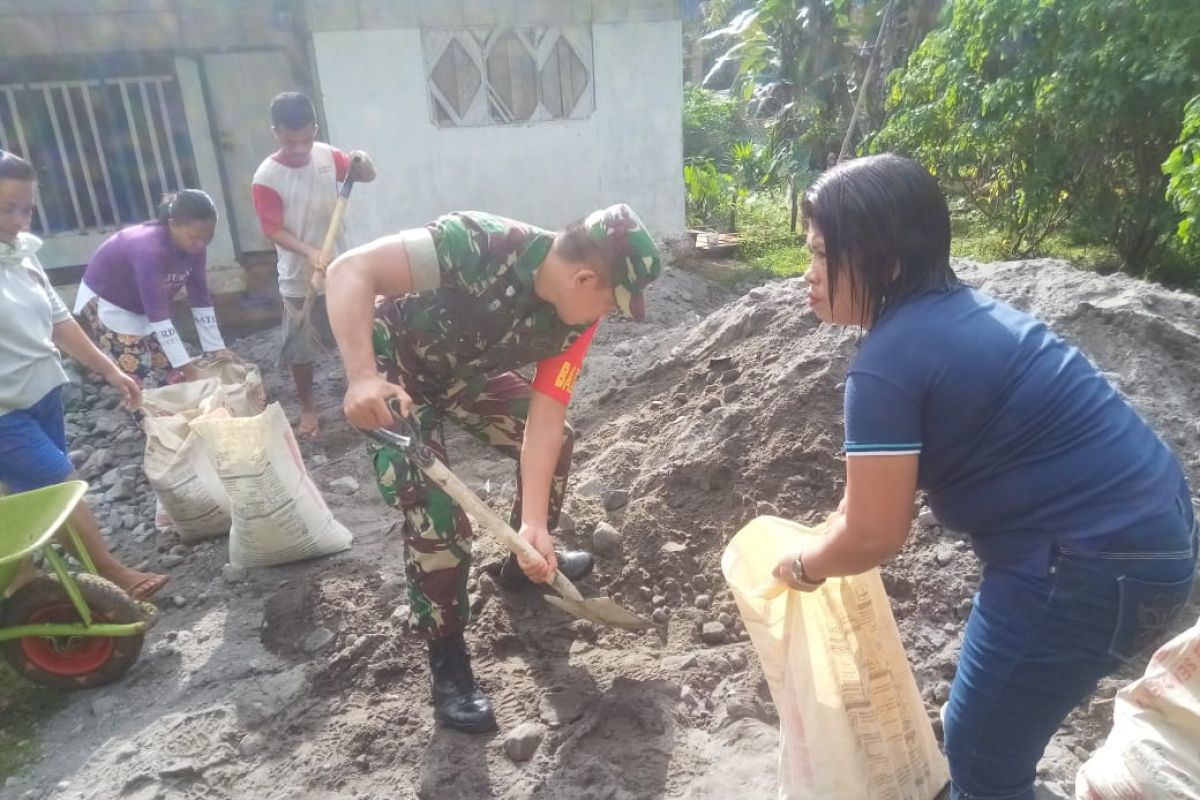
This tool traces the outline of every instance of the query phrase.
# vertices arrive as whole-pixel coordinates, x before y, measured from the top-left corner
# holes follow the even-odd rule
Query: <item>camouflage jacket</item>
[[[555,234],[532,226],[482,212],[460,212],[444,216],[424,227],[403,233],[413,272],[415,293],[379,302],[376,311],[374,346],[379,368],[411,391],[437,393],[456,385],[465,385],[469,393],[481,390],[488,375],[518,369],[563,353],[588,327],[563,324],[552,305],[534,295],[534,274],[550,250]]]

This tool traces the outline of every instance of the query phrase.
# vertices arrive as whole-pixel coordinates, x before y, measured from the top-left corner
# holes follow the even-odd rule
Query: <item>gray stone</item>
[[[574,490],[574,494],[581,497],[599,497],[603,489],[603,484],[598,477],[594,476],[583,481],[576,486]]]
[[[722,399],[726,404],[737,400],[743,395],[744,391],[743,387],[740,385],[727,385],[722,392]]]
[[[958,614],[961,619],[966,619],[970,614],[973,607],[973,602],[971,598],[965,598],[960,601],[958,608]]]
[[[935,552],[935,560],[938,565],[943,567],[947,566],[954,561],[957,552],[953,546],[947,543],[939,546]]]
[[[558,727],[574,722],[583,716],[590,698],[583,693],[575,689],[551,688],[541,694],[539,702],[539,715],[543,721],[552,727]]]
[[[508,733],[504,742],[505,751],[511,760],[515,762],[526,762],[536,753],[544,735],[544,729],[535,722],[528,721],[519,725]]]
[[[142,477],[144,474],[140,463],[135,463],[131,464],[126,464],[119,467],[120,474],[129,477]]]
[[[111,450],[107,448],[98,448],[89,456],[84,464],[79,471],[82,477],[89,480],[108,469],[113,463],[114,458]]]
[[[601,522],[596,527],[592,535],[592,548],[595,553],[601,555],[613,555],[620,551],[622,544],[622,535],[616,528],[605,522]]]
[[[119,412],[97,413],[92,420],[92,428],[95,433],[110,435],[120,430],[126,425],[131,424],[128,415]]]
[[[774,504],[766,501],[759,501],[756,505],[756,514],[760,516],[779,516],[779,510]]]
[[[251,728],[257,727],[272,718],[283,710],[295,704],[302,695],[306,685],[305,673],[306,664],[298,664],[289,670],[273,675],[259,683],[256,690],[243,692],[236,701],[236,707],[239,720],[244,725]]]
[[[926,529],[939,526],[939,523],[936,517],[930,509],[925,508],[918,514],[917,521],[920,526]]]
[[[705,398],[699,405],[699,411],[702,413],[707,413],[715,409],[721,405],[721,401],[715,397],[710,397]]]
[[[669,620],[669,613],[666,608],[660,607],[655,609],[651,616],[654,622],[661,625],[666,624]]]
[[[557,528],[561,533],[574,533],[577,529],[576,522],[572,516],[567,511],[561,511],[559,517]]]
[[[708,580],[706,576],[702,574],[695,574],[692,579],[692,586],[698,590],[703,590],[707,588],[708,584]]]
[[[112,752],[112,764],[121,763],[129,760],[141,752],[139,747],[130,741],[126,741],[117,745]]]
[[[721,382],[724,384],[731,384],[737,381],[741,376],[741,370],[735,368],[724,371],[721,375]]]
[[[728,654],[728,660],[732,668],[736,671],[744,670],[748,666],[748,661],[745,653],[740,650],[734,650]]]
[[[76,469],[80,469],[86,463],[88,456],[88,448],[85,446],[84,448],[74,449],[69,452],[68,457],[72,464]]]
[[[262,734],[257,732],[253,732],[246,735],[241,741],[238,746],[239,753],[245,758],[252,758],[264,750],[266,746],[266,737]]]
[[[711,621],[703,624],[701,631],[701,639],[706,643],[712,645],[723,643],[726,632],[726,627],[718,621]]]
[[[698,594],[694,600],[694,605],[697,609],[706,610],[710,608],[712,603],[712,597],[707,594]]]
[[[184,557],[173,553],[165,554],[160,561],[163,568],[168,569],[173,569],[184,563]]]
[[[625,490],[607,490],[602,493],[601,497],[603,505],[606,511],[615,511],[625,507],[629,501],[629,492]]]
[[[246,567],[233,564],[225,564],[221,569],[221,576],[226,583],[240,583],[246,579]]]
[[[136,486],[132,479],[125,477],[121,477],[104,493],[104,500],[108,503],[115,503],[127,500],[133,497]]]
[[[101,487],[107,489],[112,487],[122,477],[118,468],[113,468],[104,472],[101,476],[98,482]]]
[[[186,606],[187,602],[186,598],[181,595],[176,594],[172,596],[171,600],[174,606],[178,608],[182,608]]]
[[[329,646],[333,642],[336,637],[335,633],[327,628],[319,627],[310,633],[304,640],[302,644],[302,649],[308,653],[315,653]]]
[[[406,590],[406,579],[402,576],[394,576],[384,580],[379,589],[379,598],[382,603],[386,604],[390,604],[404,594]]]
[[[726,628],[733,626],[733,617],[728,613],[723,612],[718,615],[717,620],[720,624]]]
[[[351,476],[343,476],[334,480],[329,484],[329,488],[334,491],[347,495],[352,495],[358,491],[359,487],[359,482]]]
[[[651,600],[652,605],[656,607],[665,605],[666,601],[666,597],[660,594],[653,596]]]

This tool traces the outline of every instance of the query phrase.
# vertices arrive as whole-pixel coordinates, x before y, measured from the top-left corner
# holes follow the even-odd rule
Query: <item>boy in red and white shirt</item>
[[[315,270],[325,270],[320,251],[336,204],[338,185],[348,177],[354,159],[355,182],[372,182],[376,174],[370,158],[360,150],[347,153],[315,139],[318,129],[313,102],[304,94],[287,91],[275,97],[270,106],[273,131],[280,149],[263,161],[254,174],[252,189],[255,208],[264,235],[276,244],[279,286],[283,301],[294,311],[300,308]],[[311,438],[320,431],[313,397],[313,361],[316,354],[309,340],[303,337],[286,354],[302,407],[298,435]],[[322,291],[311,311],[311,322],[327,344],[333,345]],[[331,258],[345,250],[344,233],[340,231]],[[285,322],[290,314],[284,308]]]

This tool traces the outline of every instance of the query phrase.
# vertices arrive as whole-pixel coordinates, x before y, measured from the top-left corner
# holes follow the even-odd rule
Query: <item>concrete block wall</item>
[[[287,46],[295,36],[291,26],[277,26],[276,5],[272,0],[237,0],[233,2],[203,2],[199,0],[0,0],[0,58],[61,57],[113,52],[203,50],[256,46]]]
[[[681,19],[682,11],[679,0],[305,0],[307,27],[314,32],[402,29],[419,27],[454,28],[477,26],[584,24],[590,23],[671,21]]]

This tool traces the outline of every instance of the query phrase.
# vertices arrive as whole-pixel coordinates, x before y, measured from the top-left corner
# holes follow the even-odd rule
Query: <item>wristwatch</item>
[[[790,572],[791,578],[789,582],[793,588],[802,591],[812,591],[820,587],[825,583],[825,579],[820,579],[815,581],[809,578],[805,573],[802,560],[803,556],[801,554],[796,556],[792,563]]]

